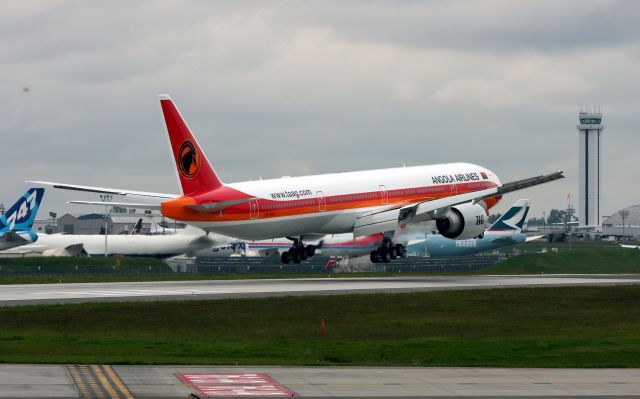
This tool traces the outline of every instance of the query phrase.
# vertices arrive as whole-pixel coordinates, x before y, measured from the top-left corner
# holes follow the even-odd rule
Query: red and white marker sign
[[[295,396],[295,393],[275,381],[266,374],[177,374],[178,378],[186,384],[190,386],[203,397],[254,396],[268,396],[281,397],[285,396],[290,397]]]

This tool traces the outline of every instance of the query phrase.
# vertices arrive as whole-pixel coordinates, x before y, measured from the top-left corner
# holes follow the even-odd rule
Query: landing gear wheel
[[[391,255],[391,251],[390,251],[386,248],[384,248],[382,255],[382,261],[385,263],[390,263],[391,259],[392,259]]]
[[[396,244],[395,246],[395,250],[398,257],[403,257],[406,255],[404,246],[401,244]]]
[[[376,263],[380,262],[381,259],[377,251],[372,251],[370,254],[370,260],[372,263]]]
[[[281,254],[281,262],[284,264],[289,264],[291,260],[291,254],[287,251],[286,251]]]
[[[292,256],[293,260],[294,263],[297,264],[301,263],[302,259],[302,256],[301,251],[295,251]]]
[[[397,254],[395,249],[394,247],[390,247],[389,249],[388,247],[388,253],[389,251],[391,260],[393,260],[397,258]]]
[[[298,251],[300,253],[302,261],[303,260],[307,260],[308,256],[309,257],[307,252],[306,249],[307,248],[299,248]]]
[[[307,245],[305,248],[305,250],[308,258],[309,257],[313,257],[315,254],[316,249],[314,245]]]

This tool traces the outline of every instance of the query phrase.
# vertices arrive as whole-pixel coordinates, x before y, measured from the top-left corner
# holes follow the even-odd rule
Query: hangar
[[[640,203],[623,209],[605,218],[603,222],[603,234],[606,235],[625,236],[640,237]]]

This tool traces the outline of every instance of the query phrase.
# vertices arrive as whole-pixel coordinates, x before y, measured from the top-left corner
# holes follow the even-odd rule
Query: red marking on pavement
[[[203,397],[253,396],[285,396],[290,397],[295,396],[295,392],[291,391],[265,374],[177,374],[178,378],[195,390]]]

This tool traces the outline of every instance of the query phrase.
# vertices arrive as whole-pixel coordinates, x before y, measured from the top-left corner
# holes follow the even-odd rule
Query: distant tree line
[[[577,221],[577,218],[571,214],[571,218],[567,218],[567,211],[558,209],[551,209],[548,214],[547,218],[539,217],[532,217],[528,219],[527,224],[530,226],[540,226],[558,224],[562,224],[566,222]],[[496,214],[491,214],[488,219],[490,225],[503,215],[498,213]]]

